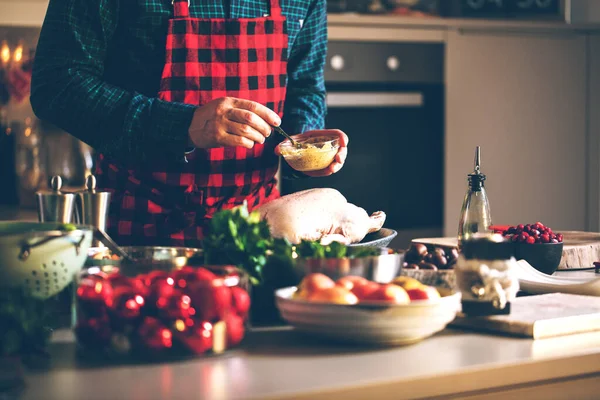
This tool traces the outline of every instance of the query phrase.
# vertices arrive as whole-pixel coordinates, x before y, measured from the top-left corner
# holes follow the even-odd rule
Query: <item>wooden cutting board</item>
[[[519,297],[511,303],[511,313],[507,315],[483,317],[467,317],[460,313],[450,326],[526,337],[537,339],[595,331],[600,331],[600,297],[556,293],[533,296]]]
[[[563,231],[564,241],[563,253],[558,270],[564,270],[586,268],[593,268],[593,262],[600,261],[600,233],[576,231]],[[429,245],[453,248],[457,248],[457,240],[454,236],[444,238],[421,238],[412,240],[413,243],[420,243]]]

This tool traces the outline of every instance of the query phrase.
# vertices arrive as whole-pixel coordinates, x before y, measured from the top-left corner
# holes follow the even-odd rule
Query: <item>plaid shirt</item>
[[[196,107],[180,103],[169,103],[156,98],[165,61],[165,46],[168,22],[172,15],[171,0],[51,0],[42,29],[34,63],[31,97],[32,107],[38,117],[54,124],[90,145],[98,151],[116,157],[138,158],[165,157],[166,152],[179,159],[187,143],[188,129]],[[292,134],[323,127],[326,109],[323,73],[327,42],[326,0],[281,0],[283,13],[286,17],[289,40],[288,85],[282,127]],[[246,18],[261,17],[268,12],[268,0],[191,0],[190,16],[200,18]]]

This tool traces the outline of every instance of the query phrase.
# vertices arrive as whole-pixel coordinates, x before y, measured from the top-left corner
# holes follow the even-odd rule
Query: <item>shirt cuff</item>
[[[194,149],[190,147],[191,143],[189,139],[189,128],[195,112],[198,107],[182,103],[169,102],[155,98],[152,107],[150,120],[152,125],[151,130],[153,137],[153,141],[172,154],[178,159],[181,159],[185,153]]]

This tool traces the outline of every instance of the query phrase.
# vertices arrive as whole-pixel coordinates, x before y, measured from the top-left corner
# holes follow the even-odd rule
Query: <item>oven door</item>
[[[281,181],[283,195],[306,189],[327,187],[337,189],[352,203],[363,208],[369,213],[381,210],[388,215],[384,226],[399,231],[399,236],[393,245],[406,246],[412,238],[441,234],[443,223],[443,136],[444,128],[443,85],[436,84],[406,85],[336,85],[328,87],[326,127],[343,130],[349,136],[348,155],[344,168],[336,174],[328,177]]]

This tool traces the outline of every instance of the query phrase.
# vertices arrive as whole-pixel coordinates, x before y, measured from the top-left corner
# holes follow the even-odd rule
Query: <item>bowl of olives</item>
[[[413,243],[405,254],[405,259],[401,270],[400,275],[412,277],[424,284],[448,289],[452,290],[456,290],[456,280],[453,268],[456,263],[458,256],[458,250],[452,247],[436,246],[430,246],[420,243]]]
[[[439,246],[431,246],[429,247],[424,244],[418,243],[413,243],[405,254],[405,260],[403,266],[404,269],[420,270],[444,270],[453,269],[454,266],[458,257],[458,250],[455,248],[446,248]]]

